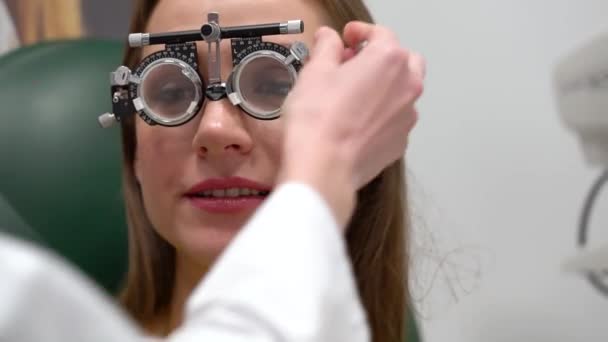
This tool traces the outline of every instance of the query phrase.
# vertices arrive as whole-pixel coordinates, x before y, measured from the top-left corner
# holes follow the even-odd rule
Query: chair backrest
[[[0,193],[14,212],[21,217],[43,244],[72,262],[108,291],[116,290],[123,277],[127,262],[127,241],[120,182],[121,161],[119,129],[105,130],[98,127],[97,115],[111,109],[109,75],[121,62],[123,46],[120,42],[89,40],[68,40],[42,43],[18,49],[0,57]]]
[[[0,234],[5,233],[29,242],[39,243],[43,243],[43,239],[30,227],[25,222],[4,197],[0,193]]]

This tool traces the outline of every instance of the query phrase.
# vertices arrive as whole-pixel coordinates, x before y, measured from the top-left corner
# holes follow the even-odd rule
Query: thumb
[[[311,63],[327,63],[337,65],[341,63],[343,59],[344,49],[344,45],[338,33],[334,30],[328,27],[320,27],[315,34],[315,40],[311,55]]]
[[[358,21],[352,21],[347,24],[344,29],[343,34],[344,40],[347,45],[352,48],[356,48],[361,42],[372,40],[375,26],[374,24]]]

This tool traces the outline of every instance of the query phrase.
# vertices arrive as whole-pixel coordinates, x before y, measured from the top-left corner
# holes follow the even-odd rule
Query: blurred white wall
[[[608,297],[602,297],[579,276],[562,272],[560,263],[576,253],[575,230],[583,198],[598,171],[585,166],[576,138],[559,122],[552,91],[551,76],[554,65],[560,57],[602,32],[608,31],[608,0],[461,0],[457,1],[433,0],[368,0],[369,5],[378,21],[398,31],[402,43],[423,53],[428,59],[428,77],[425,95],[420,104],[421,119],[412,139],[408,156],[416,221],[416,255],[417,273],[414,288],[421,326],[427,342],[471,342],[530,341],[539,342],[608,342]],[[608,241],[608,188],[600,201],[592,222],[592,241]]]

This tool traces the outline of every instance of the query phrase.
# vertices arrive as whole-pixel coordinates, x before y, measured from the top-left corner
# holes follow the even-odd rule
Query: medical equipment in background
[[[256,119],[271,120],[279,117],[283,102],[296,81],[297,74],[309,52],[305,44],[301,42],[295,42],[288,47],[276,43],[262,41],[262,36],[303,33],[305,24],[299,19],[278,23],[225,27],[219,26],[219,13],[213,12],[208,14],[207,22],[199,30],[159,33],[133,33],[128,36],[130,47],[141,47],[149,45],[164,44],[164,48],[145,57],[134,70],[122,65],[111,73],[111,85],[112,113],[102,114],[98,120],[102,127],[109,127],[136,112],[149,125],[176,126],[185,124],[198,113],[207,101],[218,101],[225,97],[235,106],[240,106],[243,111]],[[221,78],[221,55],[220,44],[222,39],[230,39],[233,70],[224,83]],[[208,77],[205,81],[199,70],[196,41],[205,41],[209,47],[206,56]]]
[[[584,248],[588,242],[590,218],[595,203],[601,190],[608,181],[608,32],[588,42],[560,60],[555,68],[553,77],[554,91],[560,116],[564,124],[577,135],[584,158],[587,163],[602,170],[598,179],[594,182],[584,203],[579,221],[577,242],[582,251],[579,255],[566,261],[564,265],[565,270],[584,272],[592,285],[603,294],[608,296],[608,241],[599,248],[588,250]]]

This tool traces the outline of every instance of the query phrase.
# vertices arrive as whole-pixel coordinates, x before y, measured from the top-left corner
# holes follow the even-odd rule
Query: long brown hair
[[[374,342],[393,342],[405,340],[408,303],[408,258],[407,237],[409,225],[404,167],[402,159],[386,169],[375,179],[359,191],[357,207],[349,225],[346,238],[360,295],[368,316]],[[135,178],[134,165],[136,146],[134,116],[123,122],[122,129],[124,168],[123,173],[124,191],[129,229],[129,267],[125,286],[120,296],[121,302],[134,319],[145,326],[167,310],[172,300],[175,271],[175,249],[154,232],[148,220],[142,204],[141,192]],[[334,28],[340,31],[347,22],[354,20],[373,22],[371,15],[361,0],[317,0],[326,11]],[[138,0],[135,5],[130,32],[143,32],[158,0]],[[126,66],[133,68],[142,57],[139,50],[127,48],[124,60]]]

